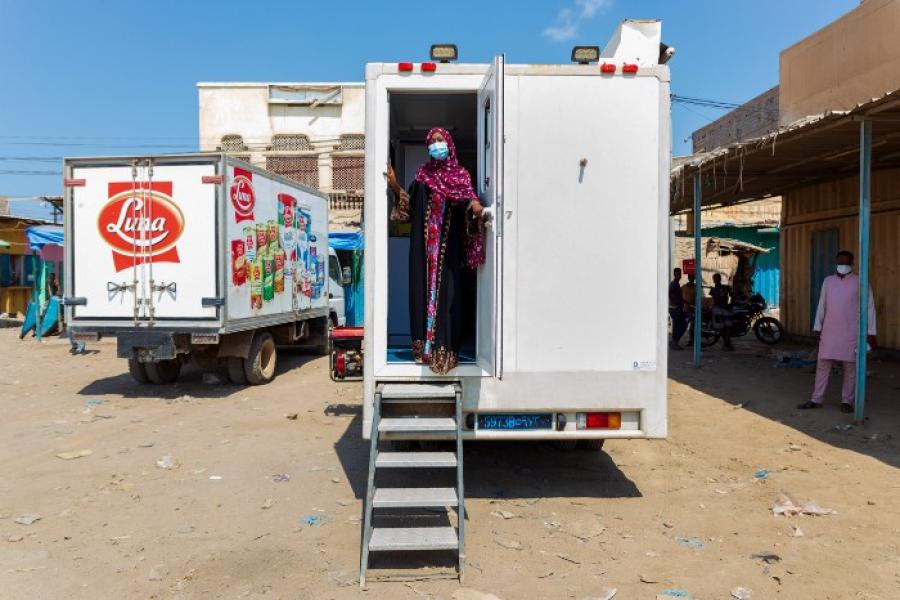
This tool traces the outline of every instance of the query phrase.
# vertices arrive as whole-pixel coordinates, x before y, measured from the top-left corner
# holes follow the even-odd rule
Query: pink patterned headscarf
[[[472,185],[471,177],[468,171],[458,163],[456,147],[452,137],[445,128],[436,127],[429,130],[426,137],[426,145],[430,144],[434,135],[440,133],[448,145],[449,155],[444,161],[431,158],[417,170],[415,179],[428,186],[437,201],[444,200],[454,202],[467,201],[478,198]],[[474,268],[484,263],[484,244],[483,235],[480,231],[475,236],[470,235],[466,246],[466,262],[469,267]]]

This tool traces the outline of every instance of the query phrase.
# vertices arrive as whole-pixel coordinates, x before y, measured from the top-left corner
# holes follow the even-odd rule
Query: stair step
[[[373,501],[374,508],[410,508],[414,507],[429,508],[456,507],[458,503],[457,494],[455,488],[429,488],[417,487],[415,488],[380,488],[376,489]]]
[[[376,462],[376,468],[454,468],[458,465],[455,453],[451,452],[381,452],[377,455]]]
[[[380,388],[382,400],[400,400],[443,399],[454,402],[458,388],[456,384],[383,384]]]
[[[453,527],[425,527],[421,528],[373,528],[369,546],[370,551],[417,551],[440,550],[456,550],[458,546],[457,534]]]
[[[409,417],[395,418],[384,418],[380,420],[378,428],[379,432],[404,432],[408,433],[427,432],[455,432],[457,427],[455,419],[451,418],[419,417]]]

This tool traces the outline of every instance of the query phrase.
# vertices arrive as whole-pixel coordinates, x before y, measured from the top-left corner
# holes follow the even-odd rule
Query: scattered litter
[[[16,535],[18,534],[14,535],[11,535],[7,537],[7,542],[15,543],[21,541],[25,538],[21,535]]]
[[[504,510],[497,510],[490,513],[492,516],[506,520],[514,518],[515,514],[511,512]]]
[[[274,482],[289,482],[291,478],[289,474],[283,473],[273,474],[272,478]]]
[[[178,465],[178,461],[176,461],[172,455],[166,455],[156,460],[156,465],[158,468],[170,470],[176,468]]]
[[[781,561],[781,557],[778,555],[770,552],[762,551],[764,552],[754,553],[749,557],[753,559],[761,560],[767,564],[775,564]]]
[[[204,372],[202,378],[203,383],[207,385],[219,385],[224,383],[225,381],[219,374],[211,372]]]
[[[676,588],[670,588],[665,590],[660,594],[657,595],[657,600],[664,600],[672,598],[685,599],[691,600],[692,596],[686,591],[682,589]]]
[[[211,475],[210,477],[209,475],[209,480],[222,480],[223,478],[222,476],[218,475]]]
[[[599,591],[599,595],[595,595],[583,598],[583,600],[611,600],[615,596],[617,592],[617,588],[604,588]]]
[[[582,564],[581,563],[581,562],[571,558],[567,555],[563,553],[557,553],[556,556],[561,559],[568,562],[578,565]]]
[[[271,498],[266,498],[262,504],[261,509],[265,510],[270,508],[273,506],[274,502],[275,501]]]
[[[749,600],[752,595],[752,590],[748,588],[742,587],[737,587],[731,591],[731,596],[737,600]]]
[[[797,444],[791,443],[788,447],[789,450],[794,452],[802,450],[802,446],[801,446]]]
[[[517,541],[513,540],[495,540],[496,543],[502,547],[513,550],[522,550],[522,544]]]
[[[452,597],[452,600],[501,600],[499,597],[493,594],[483,592],[469,588],[463,588],[455,591]]]
[[[92,455],[92,450],[88,449],[82,449],[80,450],[70,451],[58,453],[55,455],[59,458],[65,460],[70,460],[84,457]]]
[[[785,515],[789,516],[796,515],[804,515],[821,516],[833,514],[837,514],[835,510],[821,507],[815,502],[811,500],[800,502],[794,501],[791,497],[786,494],[782,493],[779,497],[772,509],[774,515]]]
[[[346,569],[348,570],[329,571],[327,576],[329,583],[336,585],[339,587],[350,587],[358,584],[358,570]]]
[[[353,505],[356,501],[353,499],[340,499],[336,501],[340,506],[344,506],[344,507]]]
[[[651,584],[658,583],[659,579],[655,576],[646,574],[639,574],[639,578],[641,582]]]
[[[776,359],[775,368],[794,368],[798,369],[809,368],[815,365],[817,361],[809,357],[809,353],[795,351],[793,352],[777,352]]]
[[[663,524],[664,527],[670,529],[674,527],[674,526],[671,522],[667,521],[664,521]]]
[[[868,500],[867,503],[868,506],[874,506],[877,504],[874,501],[870,500]]]
[[[337,484],[342,482],[342,480],[338,477],[333,477],[331,480],[331,482]]]
[[[37,521],[42,519],[41,515],[31,514],[26,514],[18,516],[14,520],[14,522],[19,524],[26,525],[30,526]]]
[[[297,420],[299,416],[299,414],[295,412],[291,413],[285,414],[285,418],[289,420]]]
[[[323,514],[322,515],[316,514],[311,514],[300,517],[299,522],[301,526],[320,527],[330,523],[332,519],[328,516]]]
[[[86,408],[100,405],[104,403],[104,400],[100,399],[89,399],[84,402],[84,405]]]
[[[150,441],[152,442],[147,442],[139,444],[138,447],[141,448],[152,448],[155,444],[155,442]]]
[[[844,432],[849,431],[853,429],[853,425],[848,423],[846,424],[839,424],[834,426],[833,429],[836,431],[842,431]]]
[[[161,563],[153,567],[150,571],[148,577],[148,581],[161,581],[165,578],[168,573],[166,566]]]
[[[766,480],[769,476],[771,472],[766,469],[761,469],[755,472],[754,477],[757,481]]]
[[[803,537],[804,533],[800,527],[798,527],[794,526],[793,529],[792,533],[792,537]]]
[[[698,550],[703,549],[704,545],[702,541],[697,538],[691,538],[680,536],[676,536],[672,539],[678,543],[685,546]]]

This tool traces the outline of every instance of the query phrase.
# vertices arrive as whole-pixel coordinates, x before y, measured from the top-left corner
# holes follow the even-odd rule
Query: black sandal
[[[817,403],[810,401],[806,402],[798,405],[797,408],[802,410],[809,409],[817,409],[822,407],[822,403]]]
[[[853,413],[855,409],[854,405],[852,404],[842,403],[841,406],[841,412],[846,413]]]

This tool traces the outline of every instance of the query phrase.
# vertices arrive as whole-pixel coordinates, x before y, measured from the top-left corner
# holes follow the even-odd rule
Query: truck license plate
[[[552,429],[552,414],[544,414],[482,414],[478,415],[478,428],[484,430],[531,430]]]

